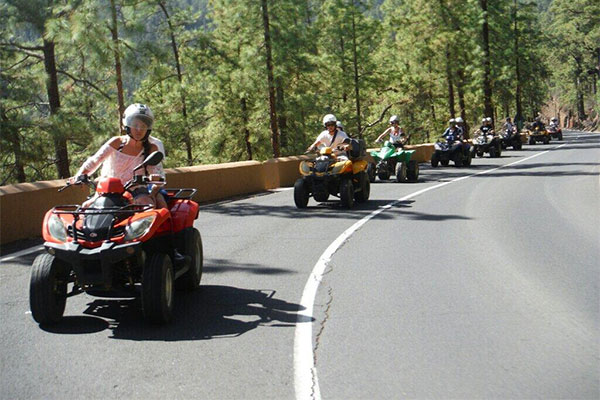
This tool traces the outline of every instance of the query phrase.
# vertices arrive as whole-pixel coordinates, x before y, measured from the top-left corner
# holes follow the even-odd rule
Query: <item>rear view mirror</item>
[[[150,165],[153,166],[157,165],[162,161],[164,157],[163,153],[159,152],[160,151],[155,151],[150,154],[142,163],[134,168],[134,172],[135,171],[139,169]]]

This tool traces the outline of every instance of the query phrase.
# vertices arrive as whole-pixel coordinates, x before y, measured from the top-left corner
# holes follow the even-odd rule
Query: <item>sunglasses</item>
[[[325,126],[327,127],[332,126],[336,126],[336,123],[330,122],[331,123],[326,123]]]

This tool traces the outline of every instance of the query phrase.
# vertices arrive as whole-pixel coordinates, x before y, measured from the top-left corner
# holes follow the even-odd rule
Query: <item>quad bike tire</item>
[[[405,162],[398,162],[396,165],[395,172],[396,178],[396,182],[406,182],[407,180],[407,174],[408,170],[407,165]]]
[[[520,141],[517,143],[513,144],[513,150],[521,150],[522,148],[522,144]]]
[[[366,172],[371,183],[375,182],[376,178],[376,172],[375,174],[376,166],[372,163],[368,163],[367,167]]]
[[[30,299],[30,307],[34,320],[41,324],[50,324],[59,322],[63,315],[65,309],[67,294],[67,270],[66,265],[52,255],[48,254],[42,254],[36,257],[32,266],[29,295]]]
[[[500,145],[498,145],[497,148],[496,154],[496,158],[497,158],[501,157],[502,151],[502,149]]]
[[[340,197],[343,208],[351,209],[354,204],[354,188],[351,179],[342,179],[340,186]]]
[[[497,148],[493,147],[490,147],[489,150],[489,154],[490,158],[496,158],[497,156]]]
[[[163,324],[167,323],[172,319],[174,294],[174,274],[171,259],[167,254],[161,253],[154,253],[149,255],[144,266],[142,277],[142,308],[144,316],[150,323]]]
[[[294,183],[294,201],[297,208],[301,209],[306,208],[309,200],[309,195],[308,186],[305,180],[300,178]]]
[[[434,152],[431,157],[431,166],[434,168],[438,167],[439,161],[438,157]]]
[[[360,184],[361,190],[354,194],[354,199],[359,203],[364,203],[369,199],[370,195],[370,181],[367,174],[363,171],[358,174],[358,179]]]
[[[476,153],[477,156],[481,158],[484,156],[484,153],[480,151]]]
[[[413,183],[418,181],[419,175],[419,165],[417,161],[415,160],[411,160],[408,162],[407,173],[407,178],[409,182]]]
[[[380,180],[387,180],[390,178],[390,174],[386,167],[385,169],[378,171],[377,175]]]
[[[200,233],[196,228],[191,227],[184,229],[183,234],[182,246],[179,247],[182,251],[183,255],[190,257],[190,269],[176,281],[176,287],[183,290],[192,291],[199,288],[203,270],[203,247]]]
[[[449,160],[441,160],[440,163],[442,166],[447,167],[449,164]]]
[[[462,167],[463,165],[463,155],[457,153],[453,161],[456,167]]]
[[[563,136],[562,133],[559,133],[557,140],[561,141],[563,140]]]
[[[471,152],[468,152],[466,157],[463,162],[463,165],[468,167],[469,166],[471,165],[472,161],[472,156]]]
[[[534,138],[530,138],[528,143],[530,144],[528,145],[534,145],[536,144],[536,140]]]
[[[544,136],[543,143],[545,145],[546,145],[550,143],[550,138],[546,136],[545,138]]]

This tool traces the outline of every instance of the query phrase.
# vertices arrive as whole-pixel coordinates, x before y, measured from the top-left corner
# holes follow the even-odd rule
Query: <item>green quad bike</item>
[[[372,177],[373,182],[376,176],[381,180],[388,180],[393,173],[396,177],[396,182],[417,182],[419,174],[419,166],[417,160],[411,160],[414,150],[405,150],[401,147],[397,148],[390,141],[385,141],[381,149],[372,151],[370,153],[376,163]]]

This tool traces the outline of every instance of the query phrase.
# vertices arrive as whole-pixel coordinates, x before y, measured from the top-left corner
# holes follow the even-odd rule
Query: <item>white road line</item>
[[[336,251],[340,249],[349,238],[368,221],[384,211],[389,209],[399,202],[408,200],[435,189],[476,176],[488,173],[523,162],[547,153],[552,150],[565,146],[566,143],[556,147],[511,163],[435,185],[412,193],[383,206],[358,221],[336,238],[327,248],[315,265],[305,285],[300,303],[303,313],[298,315],[295,329],[294,346],[294,380],[296,399],[301,400],[320,400],[321,398],[312,339],[314,303],[318,288],[329,262]]]
[[[20,257],[39,251],[45,248],[42,246],[36,246],[22,250],[18,252],[12,253],[0,259],[0,262],[7,262]]]

